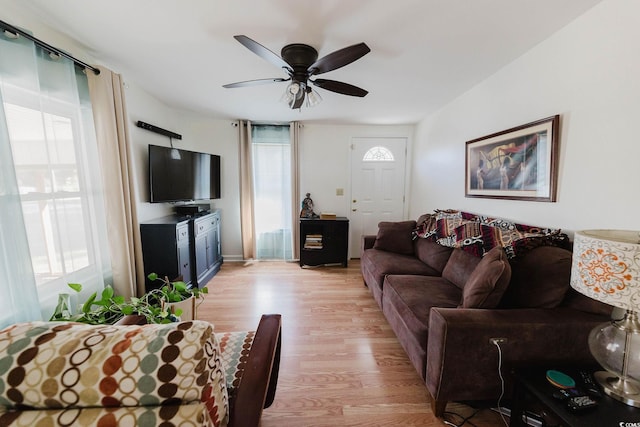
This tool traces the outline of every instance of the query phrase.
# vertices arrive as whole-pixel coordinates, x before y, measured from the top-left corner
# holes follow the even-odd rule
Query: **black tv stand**
[[[220,240],[220,212],[216,210],[210,213],[191,216],[169,216],[140,223],[145,277],[153,272],[162,277],[167,277],[171,280],[182,279],[185,283],[202,288],[219,270],[223,262]],[[146,292],[159,286],[159,282],[152,282],[147,279],[146,284]]]
[[[190,204],[180,205],[175,207],[175,211],[177,215],[182,216],[191,216],[189,217],[205,214],[210,212],[211,208],[210,204],[206,203],[200,203],[202,204],[195,203]]]

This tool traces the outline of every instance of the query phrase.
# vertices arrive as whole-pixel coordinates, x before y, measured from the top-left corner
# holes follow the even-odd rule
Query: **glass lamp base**
[[[606,371],[599,371],[594,373],[594,378],[597,383],[600,384],[604,392],[609,396],[630,406],[636,407],[640,408],[640,384],[634,380],[630,379],[624,379],[617,377]]]

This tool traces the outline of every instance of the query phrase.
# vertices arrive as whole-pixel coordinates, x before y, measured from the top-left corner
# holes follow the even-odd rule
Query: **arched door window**
[[[363,157],[363,161],[367,162],[378,161],[394,161],[394,157],[390,150],[382,146],[376,146],[371,148],[365,153]]]

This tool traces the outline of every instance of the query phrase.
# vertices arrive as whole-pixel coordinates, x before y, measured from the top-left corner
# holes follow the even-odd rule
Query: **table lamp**
[[[575,232],[571,279],[571,285],[574,289],[591,298],[625,310],[623,317],[600,325],[593,329],[589,336],[589,347],[593,356],[607,372],[595,372],[594,377],[606,394],[631,406],[640,407],[640,324],[637,311],[640,307],[640,235],[637,231],[615,230],[587,230]]]

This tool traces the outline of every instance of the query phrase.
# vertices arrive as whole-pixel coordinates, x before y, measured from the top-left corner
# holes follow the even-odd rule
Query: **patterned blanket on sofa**
[[[550,245],[570,248],[569,237],[559,229],[552,229],[516,223],[507,219],[490,217],[462,211],[448,209],[450,210],[436,210],[431,214],[422,215],[417,222],[417,226],[414,232],[414,238],[426,238],[431,239],[444,246],[459,248],[480,257],[496,246],[502,246],[510,260],[537,246]]]

